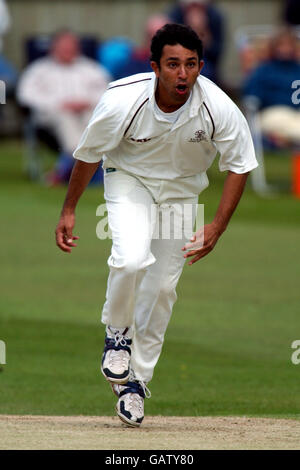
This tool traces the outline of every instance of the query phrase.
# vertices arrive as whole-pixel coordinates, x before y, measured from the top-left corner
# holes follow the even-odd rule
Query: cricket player
[[[100,369],[118,398],[116,410],[121,420],[131,426],[140,426],[144,416],[144,397],[151,397],[147,385],[151,379],[162,348],[165,333],[176,297],[176,286],[187,258],[191,265],[209,253],[225,230],[242,194],[249,172],[257,166],[253,145],[245,118],[228,96],[212,82],[199,74],[204,64],[202,42],[192,29],[183,25],[167,24],[154,35],[151,45],[151,64],[153,72],[135,75],[110,83],[99,103],[74,153],[76,160],[56,231],[56,241],[59,249],[70,253],[78,237],[74,236],[75,210],[78,200],[103,159],[105,197],[112,238],[112,247],[108,262],[110,270],[107,285],[106,298],[102,312],[102,321],[106,326],[105,345]],[[219,168],[227,174],[221,199],[213,221],[194,233],[184,230],[185,225],[193,226],[195,211],[186,209],[197,205],[199,194],[209,185],[206,173],[219,151]],[[171,211],[175,222],[168,236],[163,236],[164,222]]]

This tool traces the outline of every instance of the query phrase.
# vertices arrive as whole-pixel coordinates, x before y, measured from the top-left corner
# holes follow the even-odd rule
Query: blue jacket
[[[296,80],[300,80],[300,64],[295,61],[282,61],[274,59],[260,65],[258,68],[253,71],[244,84],[243,89],[243,96],[254,96],[258,98],[260,102],[260,109],[266,108],[271,106],[280,105],[284,105],[300,109],[300,105],[292,102],[292,94],[296,91],[292,87],[292,83]]]

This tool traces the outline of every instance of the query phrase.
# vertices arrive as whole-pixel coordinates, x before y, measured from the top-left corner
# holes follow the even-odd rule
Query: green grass
[[[178,298],[168,330],[162,354],[151,383],[152,398],[145,403],[147,414],[182,415],[231,415],[300,417],[300,405],[298,397],[300,367],[291,363],[291,341],[300,339],[299,258],[300,202],[289,195],[290,164],[288,155],[267,155],[267,178],[281,190],[271,198],[260,198],[248,187],[227,231],[211,254],[191,267],[186,266],[178,287]],[[0,296],[0,338],[7,344],[7,362],[0,373],[0,413],[66,415],[76,414],[97,415],[113,415],[115,399],[99,371],[104,329],[100,322],[100,312],[104,299],[108,270],[106,262],[111,242],[97,240],[95,233],[97,221],[96,206],[104,200],[102,188],[88,188],[78,206],[76,232],[80,237],[79,247],[70,255],[60,252],[54,244],[54,232],[66,188],[47,188],[27,181],[22,173],[21,146],[17,141],[3,142],[0,148],[1,247]],[[222,189],[224,174],[219,174],[215,164],[210,173],[211,185],[199,199],[205,206],[206,223],[213,218]]]

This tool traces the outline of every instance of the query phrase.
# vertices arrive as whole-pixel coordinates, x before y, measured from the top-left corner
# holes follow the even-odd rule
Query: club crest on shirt
[[[135,139],[131,137],[130,140],[134,142],[147,142],[151,140],[151,138],[137,139]]]
[[[206,136],[205,131],[201,130],[196,130],[198,131],[195,131],[194,137],[189,139],[189,142],[195,142],[197,143],[203,141],[207,141],[207,137]]]

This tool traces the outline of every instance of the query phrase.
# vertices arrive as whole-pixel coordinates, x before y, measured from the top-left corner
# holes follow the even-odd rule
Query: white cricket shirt
[[[192,94],[191,92],[186,102],[179,108],[173,112],[166,113],[160,109],[156,102],[156,100],[154,100],[154,112],[158,118],[158,119],[163,120],[165,120],[173,124],[176,122],[180,115],[185,109],[185,108],[189,106],[191,100]]]
[[[250,171],[258,166],[250,133],[245,117],[233,102],[221,89],[208,79],[200,75],[194,85],[190,102],[182,111],[174,124],[155,111],[155,92],[157,81],[155,73],[145,73],[131,76],[111,83],[99,102],[74,154],[74,158],[87,162],[96,162],[103,159],[103,168],[112,167],[122,169],[138,176],[171,180],[203,173],[204,181],[207,172],[219,150],[220,154],[219,167],[221,171],[229,170],[240,174]]]
[[[20,80],[17,91],[18,100],[23,104],[42,112],[59,112],[63,103],[70,101],[83,101],[88,103],[94,108],[107,88],[110,78],[108,72],[96,62],[83,56],[80,56],[70,64],[59,63],[49,55],[34,62],[26,68]]]

